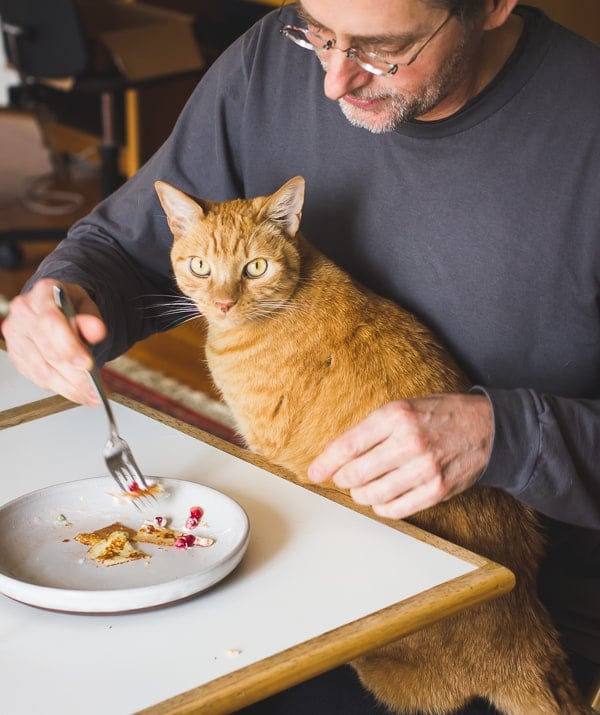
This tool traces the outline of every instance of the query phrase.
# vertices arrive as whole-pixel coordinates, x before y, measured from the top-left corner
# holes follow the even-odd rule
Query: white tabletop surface
[[[36,609],[0,595],[0,671],[2,711],[7,713],[116,714],[132,713],[314,637],[474,569],[474,565],[370,519],[126,407],[115,404],[115,418],[145,473],[194,481],[218,489],[238,501],[249,515],[251,533],[248,551],[235,572],[212,589],[188,601],[154,610],[122,615],[73,615]],[[105,418],[100,409],[79,407],[0,431],[0,504],[47,485],[107,474],[101,453],[107,433]]]
[[[0,411],[15,407],[26,403],[36,401],[48,397],[51,393],[42,390],[20,374],[13,365],[8,356],[4,350],[0,350]]]

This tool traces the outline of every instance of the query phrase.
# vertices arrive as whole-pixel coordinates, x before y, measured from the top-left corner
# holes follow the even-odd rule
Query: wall
[[[552,18],[568,27],[600,44],[600,0],[523,0],[523,4],[533,5],[541,8]]]

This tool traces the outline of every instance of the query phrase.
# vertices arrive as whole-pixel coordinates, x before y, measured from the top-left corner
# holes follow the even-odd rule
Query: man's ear
[[[506,21],[518,3],[518,0],[486,0],[486,10],[484,16],[483,30],[493,30],[503,25]]]

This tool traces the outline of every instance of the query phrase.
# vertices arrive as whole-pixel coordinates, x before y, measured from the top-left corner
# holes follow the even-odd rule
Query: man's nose
[[[328,51],[325,60],[325,67],[326,73],[324,81],[324,93],[330,99],[335,101],[356,89],[367,84],[372,76],[369,72],[360,67],[356,62],[346,56],[344,52],[333,49]]]

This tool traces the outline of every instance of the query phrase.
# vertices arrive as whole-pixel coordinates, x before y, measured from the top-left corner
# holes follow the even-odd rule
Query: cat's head
[[[194,301],[209,323],[231,326],[259,319],[276,311],[291,297],[298,283],[300,270],[300,256],[296,240],[303,204],[305,183],[303,177],[295,177],[270,196],[219,202],[196,200],[166,182],[156,181],[155,187],[174,239],[170,257],[179,289]]]

